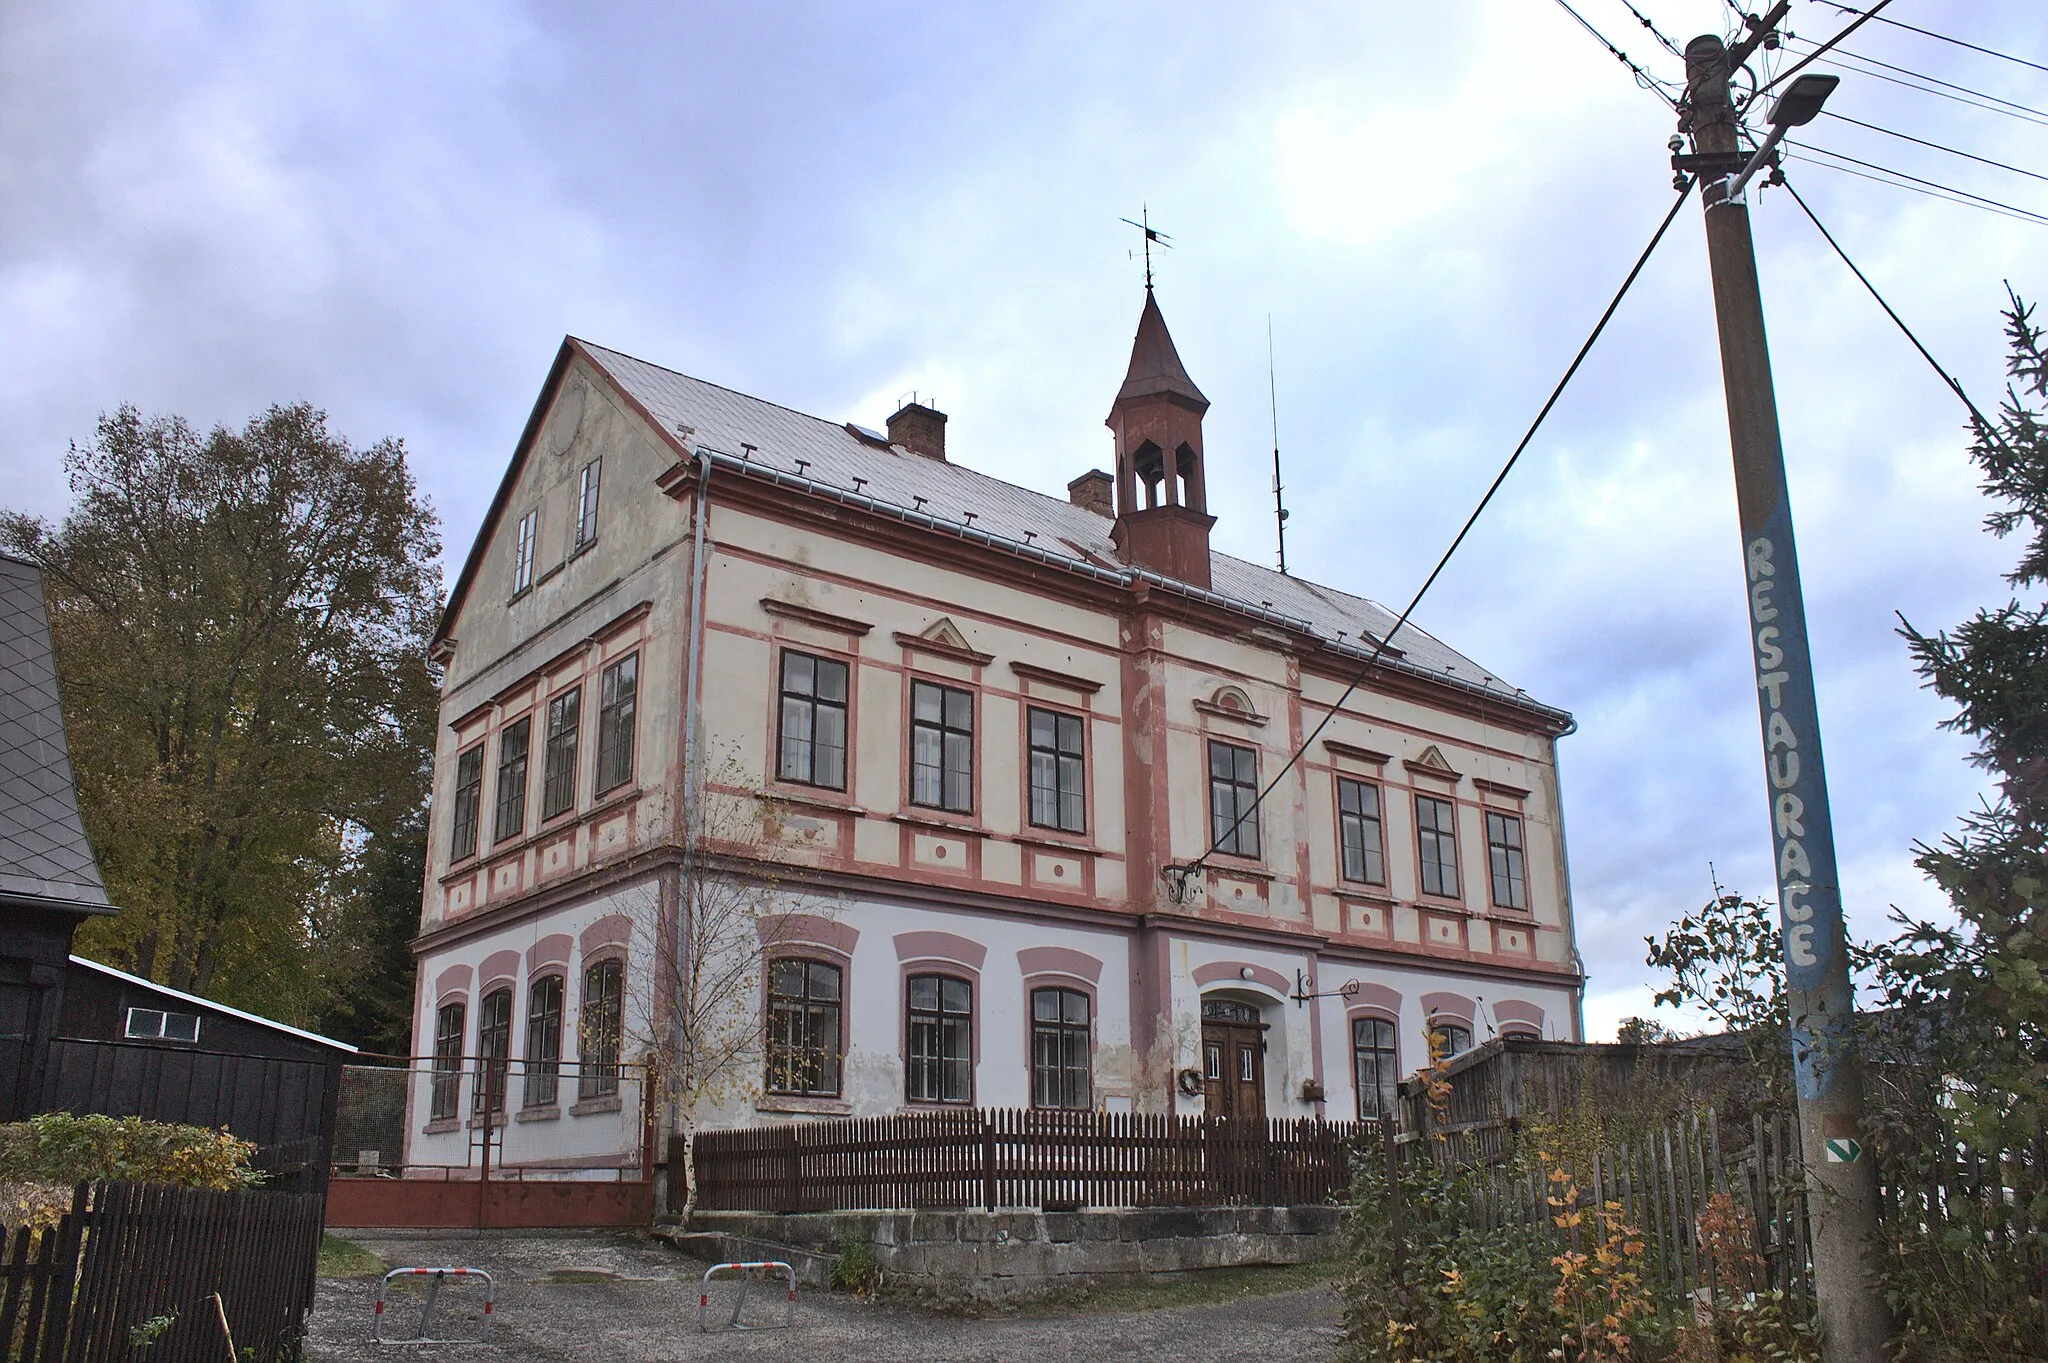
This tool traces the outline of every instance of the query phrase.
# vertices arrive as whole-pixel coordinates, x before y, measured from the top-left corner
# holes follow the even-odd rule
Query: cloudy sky
[[[1176,243],[1160,264],[1160,296],[1185,361],[1214,403],[1206,427],[1222,548],[1269,559],[1267,319],[1272,318],[1296,572],[1398,604],[1409,596],[1523,430],[1668,204],[1670,111],[1550,0],[1273,5],[534,5],[69,3],[0,6],[0,505],[58,515],[67,501],[61,457],[115,403],[235,424],[274,400],[311,399],[354,441],[403,436],[460,561],[564,332],[826,417],[878,425],[911,388],[945,408],[956,459],[1050,493],[1111,453],[1102,418],[1120,377],[1141,295],[1127,217],[1146,207]],[[1573,875],[1594,1034],[1649,1003],[1641,939],[1724,884],[1766,894],[1770,873],[1720,380],[1698,211],[1689,206],[1560,407],[1420,616],[1433,631],[1582,723],[1563,748]],[[1909,863],[1912,842],[1939,836],[1982,789],[1894,636],[1895,611],[1931,628],[1996,596],[2011,550],[1985,538],[1958,407],[1781,193],[1755,210],[1851,922],[1937,907]],[[1789,169],[1819,215],[1983,405],[2002,391],[2001,282],[2048,296],[2048,228],[1795,162]],[[1830,111],[2038,172],[2048,172],[2048,125],[1850,71]],[[2031,110],[2048,109],[2048,73],[1873,23],[1848,50]],[[1975,194],[2048,213],[2048,183],[1824,118],[1814,144]],[[1891,16],[2048,64],[2048,15],[2035,0],[1897,0]],[[1575,0],[1580,12],[1661,79],[1682,69],[1618,0]],[[1637,0],[1676,44],[1731,22],[1722,0]],[[1817,0],[1794,0],[1792,32],[1822,39],[1849,18]]]

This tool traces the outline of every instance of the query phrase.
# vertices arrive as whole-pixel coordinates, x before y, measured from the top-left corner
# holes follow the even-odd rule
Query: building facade
[[[1393,616],[1377,604],[1212,551],[1201,429],[1208,402],[1187,374],[1148,289],[1127,375],[1110,411],[1115,472],[1082,472],[1061,501],[976,473],[947,457],[944,415],[912,402],[880,432],[811,418],[575,339],[565,341],[454,591],[435,645],[445,675],[419,963],[415,1054],[408,1160],[464,1165],[486,1104],[506,1112],[498,1159],[543,1170],[624,1162],[645,1113],[642,1070],[684,1033],[678,981],[708,877],[743,885],[758,958],[731,1005],[754,1050],[694,1117],[717,1126],[958,1104],[1348,1118],[1390,1110],[1396,1081],[1426,1062],[1431,1028],[1453,1048],[1509,1032],[1577,1041],[1580,992],[1554,749],[1573,723],[1412,626],[1367,665]]]

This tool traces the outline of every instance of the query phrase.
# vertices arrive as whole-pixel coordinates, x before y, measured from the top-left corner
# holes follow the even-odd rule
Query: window
[[[632,778],[636,722],[637,652],[606,668],[601,675],[596,791],[600,795],[627,783]]]
[[[973,812],[973,695],[965,690],[920,681],[912,683],[912,803],[959,813]]]
[[[461,1076],[467,1011],[463,1002],[455,1001],[441,1006],[437,1012],[431,1092],[430,1117],[434,1120],[448,1120],[456,1117]]]
[[[772,962],[769,974],[769,1025],[766,1088],[775,1093],[837,1097],[840,1090],[840,1057],[842,974],[839,966],[813,960],[786,958]]]
[[[908,1041],[906,1097],[909,1101],[971,1103],[973,1094],[972,984],[966,980],[940,975],[918,975],[907,980]]]
[[[1533,1041],[1538,1041],[1542,1039],[1540,1030],[1531,1024],[1521,1023],[1505,1023],[1500,1029],[1500,1036],[1504,1039],[1510,1038]]]
[[[1341,778],[1337,782],[1343,879],[1382,886],[1386,882],[1382,820],[1379,787],[1365,782]]]
[[[579,1039],[580,1069],[579,1100],[616,1095],[619,1089],[622,1030],[622,963],[616,959],[604,959],[588,966],[584,974]]]
[[[517,596],[530,588],[533,582],[536,549],[538,510],[527,513],[518,523],[513,594]]]
[[[451,861],[459,861],[477,852],[483,753],[482,745],[478,744],[460,755],[457,762],[451,826]]]
[[[1488,811],[1486,818],[1493,904],[1521,911],[1528,907],[1522,821],[1518,816]]]
[[[129,1008],[126,1015],[125,1037],[140,1039],[156,1039],[194,1043],[198,1040],[200,1019],[197,1015],[167,1012],[141,1008]]]
[[[576,776],[581,697],[580,686],[550,701],[547,708],[542,817],[545,821],[573,808],[576,800]]]
[[[579,481],[577,528],[573,548],[580,550],[596,539],[601,460],[592,460],[582,468]]]
[[[1472,1033],[1469,1026],[1460,1022],[1438,1021],[1430,1026],[1430,1039],[1433,1057],[1447,1059],[1472,1048]]]
[[[836,790],[846,789],[848,670],[846,663],[787,650],[782,655],[780,677],[780,726],[777,774],[781,780]]]
[[[1035,1107],[1085,1110],[1093,1107],[1091,1065],[1091,1000],[1085,992],[1064,988],[1043,988],[1032,991],[1032,1102]]]
[[[500,738],[494,830],[494,841],[503,841],[523,832],[531,722],[529,717],[522,717],[504,728]]]
[[[478,1023],[478,1073],[473,1096],[473,1112],[483,1113],[487,1100],[492,1113],[501,1113],[505,1110],[511,1028],[512,991],[508,988],[502,988],[484,996],[480,1003]]]
[[[1422,892],[1447,897],[1457,897],[1459,893],[1455,827],[1455,809],[1450,801],[1419,794],[1416,801],[1419,858]]]
[[[1354,1079],[1357,1096],[1357,1115],[1360,1120],[1390,1120],[1395,1119],[1398,1077],[1395,1025],[1389,1020],[1361,1016],[1353,1020]]]
[[[1075,833],[1085,833],[1083,722],[1078,716],[1032,707],[1028,711],[1030,822],[1035,826]]]
[[[1259,857],[1259,831],[1255,806],[1257,798],[1257,756],[1253,749],[1211,739],[1208,745],[1213,848],[1218,851],[1253,858]]]
[[[560,974],[548,974],[537,979],[530,985],[523,1091],[523,1107],[531,1108],[554,1104],[557,1099],[564,997],[564,980]]]

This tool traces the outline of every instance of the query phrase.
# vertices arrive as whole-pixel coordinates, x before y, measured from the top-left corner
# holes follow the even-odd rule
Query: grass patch
[[[1333,1283],[1344,1269],[1341,1261],[1333,1259],[1294,1265],[1270,1265],[1193,1271],[1139,1284],[1078,1287],[1023,1310],[1123,1314],[1178,1307],[1225,1304],[1317,1288]]]
[[[386,1271],[387,1265],[376,1255],[349,1241],[330,1235],[323,1234],[318,1260],[318,1276],[325,1278],[346,1278],[379,1276]]]

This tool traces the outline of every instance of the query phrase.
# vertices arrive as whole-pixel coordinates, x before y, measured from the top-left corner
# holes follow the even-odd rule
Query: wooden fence
[[[1377,1124],[1333,1123],[1310,1119],[1258,1122],[1122,1113],[993,1109],[931,1112],[699,1133],[691,1143],[699,1209],[777,1212],[979,1207],[1063,1208],[1313,1204],[1326,1202],[1348,1188],[1352,1148],[1379,1139]],[[680,1136],[670,1146],[670,1168],[680,1168],[686,1153]],[[672,1205],[681,1202],[680,1180],[670,1181]]]
[[[222,1321],[233,1335],[234,1356],[269,1363],[298,1358],[306,1315],[313,1301],[323,1216],[321,1196],[256,1191],[222,1192],[119,1183],[78,1184],[70,1212],[44,1232],[0,1227],[0,1346],[18,1363],[112,1363],[137,1356],[136,1344],[153,1336],[143,1356],[155,1363],[216,1363],[229,1352]]]
[[[1562,1190],[1539,1168],[1517,1173],[1501,1166],[1478,1172],[1473,1191],[1474,1217],[1486,1229],[1513,1223],[1543,1227],[1563,1246],[1590,1250],[1599,1233],[1593,1212],[1611,1201],[1619,1203],[1623,1222],[1638,1232],[1645,1244],[1645,1267],[1675,1296],[1713,1283],[1715,1272],[1701,1243],[1700,1224],[1716,1194],[1728,1194],[1739,1211],[1730,1231],[1746,1225],[1764,1286],[1783,1291],[1805,1311],[1811,1302],[1810,1236],[1803,1189],[1804,1175],[1796,1125],[1791,1115],[1752,1116],[1749,1142],[1735,1150],[1723,1149],[1723,1127],[1711,1111],[1640,1138],[1604,1149],[1579,1162],[1563,1161],[1554,1165],[1570,1175],[1578,1207],[1588,1213],[1578,1225],[1558,1227],[1559,1208],[1550,1201]]]

